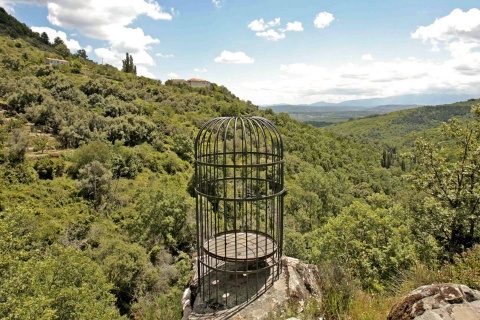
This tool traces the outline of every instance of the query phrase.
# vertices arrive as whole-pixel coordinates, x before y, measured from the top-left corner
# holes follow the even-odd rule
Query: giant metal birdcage
[[[195,142],[195,182],[197,222],[198,278],[197,304],[202,305],[205,312],[232,308],[252,300],[267,290],[279,276],[281,268],[283,230],[284,164],[282,139],[280,133],[269,120],[259,117],[221,117],[209,121],[200,129]]]

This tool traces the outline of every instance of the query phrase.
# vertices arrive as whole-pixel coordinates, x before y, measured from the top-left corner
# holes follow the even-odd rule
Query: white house
[[[70,62],[66,60],[50,58],[46,58],[46,62],[48,65],[57,66],[62,65],[66,65],[70,64]]]

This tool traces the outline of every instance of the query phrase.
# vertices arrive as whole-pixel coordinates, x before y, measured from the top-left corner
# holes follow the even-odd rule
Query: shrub
[[[477,244],[471,249],[460,254],[455,255],[451,263],[447,263],[438,271],[438,282],[447,282],[464,284],[476,290],[480,284],[480,245]]]
[[[71,73],[80,74],[81,72],[82,66],[83,66],[81,62],[77,60],[74,60],[71,65]]]
[[[65,163],[63,159],[57,158],[44,158],[36,161],[34,165],[34,168],[37,172],[40,179],[48,179],[52,180],[54,177],[61,176],[65,167]]]
[[[343,319],[348,312],[359,285],[348,270],[342,267],[340,263],[333,261],[327,261],[319,265],[321,279],[320,280],[322,291],[322,300],[321,311],[325,319]]]
[[[175,153],[183,160],[188,161],[192,161],[193,157],[193,151],[194,145],[192,140],[186,135],[182,134],[178,134],[173,137],[173,142],[174,144],[172,148]]]

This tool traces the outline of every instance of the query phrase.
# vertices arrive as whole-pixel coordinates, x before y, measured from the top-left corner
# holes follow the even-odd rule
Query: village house
[[[62,65],[66,65],[70,64],[70,62],[66,60],[50,58],[46,58],[46,62],[48,65],[57,66]]]
[[[196,78],[192,78],[188,80],[187,79],[187,83],[192,87],[196,88],[200,88],[209,87],[210,86],[210,82],[208,81]]]

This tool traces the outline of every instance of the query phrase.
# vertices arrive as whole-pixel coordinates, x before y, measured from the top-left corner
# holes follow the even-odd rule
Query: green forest
[[[312,301],[301,316],[305,319],[384,319],[397,298],[418,286],[434,282],[457,282],[476,288],[480,283],[480,135],[480,99],[450,105],[425,107],[347,122],[326,128],[317,128],[291,119],[288,114],[262,110],[248,101],[240,100],[225,87],[213,84],[208,88],[197,88],[136,76],[134,63],[127,53],[123,71],[90,61],[84,50],[72,55],[61,39],[49,39],[32,31],[0,8],[0,319],[181,319],[180,298],[192,274],[191,267],[195,252],[195,202],[193,191],[193,141],[202,124],[213,117],[253,115],[270,119],[281,132],[285,148],[286,181],[284,254],[318,266],[321,272],[322,303]],[[66,59],[70,64],[55,67],[46,65],[46,58]]]

